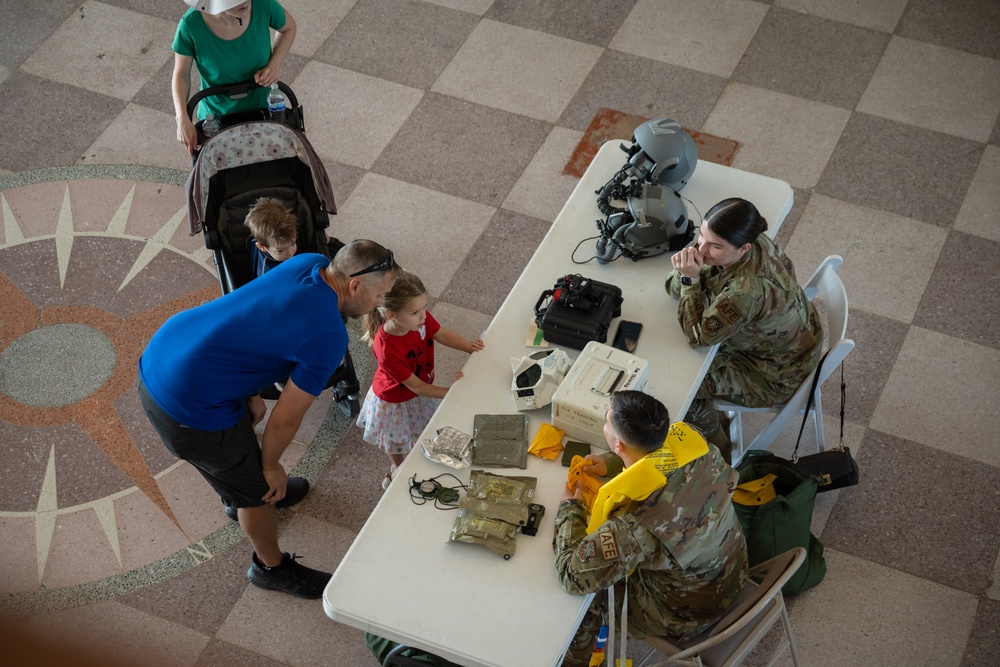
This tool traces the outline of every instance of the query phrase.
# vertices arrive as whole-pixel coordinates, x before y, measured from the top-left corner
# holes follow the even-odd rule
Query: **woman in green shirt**
[[[203,119],[208,112],[218,117],[228,113],[265,107],[269,86],[279,80],[279,69],[295,38],[297,24],[276,0],[184,0],[191,7],[180,20],[172,46],[176,55],[172,80],[172,92],[177,124],[177,138],[192,156],[198,147],[195,127],[186,109],[190,93],[191,63],[197,66],[203,88],[252,80],[262,86],[243,99],[233,100],[217,96],[205,98],[197,115]],[[271,28],[278,32],[272,49]]]

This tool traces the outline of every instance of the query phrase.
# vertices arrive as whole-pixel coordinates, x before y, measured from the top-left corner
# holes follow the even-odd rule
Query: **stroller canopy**
[[[317,195],[321,204],[328,213],[336,213],[336,206],[331,185],[324,166],[303,133],[283,124],[270,121],[261,121],[239,124],[225,129],[208,141],[202,148],[186,184],[189,230],[192,236],[204,231],[205,211],[208,200],[210,179],[220,171],[242,166],[265,163],[292,157],[297,158],[309,168]]]

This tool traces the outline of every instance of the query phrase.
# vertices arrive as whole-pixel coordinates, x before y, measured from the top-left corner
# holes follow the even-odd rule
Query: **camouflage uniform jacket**
[[[733,367],[737,374],[750,377],[775,396],[789,397],[817,366],[822,355],[823,331],[814,307],[795,278],[791,260],[766,235],[761,235],[741,259],[728,268],[706,265],[692,287],[680,285],[680,275],[674,270],[666,279],[666,291],[678,300],[678,318],[692,348],[719,344],[720,348],[710,371],[725,366]]]
[[[578,595],[600,592],[628,577],[629,636],[671,636],[682,640],[696,635],[721,616],[735,602],[747,578],[748,566],[745,540],[731,501],[739,474],[726,464],[713,445],[707,454],[668,474],[666,484],[642,501],[629,501],[614,511],[607,521],[589,536],[586,532],[589,516],[582,500],[567,500],[560,505],[555,522],[554,548],[556,555],[556,568],[563,589]],[[620,458],[610,453],[605,455],[610,475],[620,468]]]

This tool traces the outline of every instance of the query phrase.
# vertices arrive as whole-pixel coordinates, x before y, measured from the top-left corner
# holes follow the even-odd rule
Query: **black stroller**
[[[316,252],[331,257],[343,244],[333,238],[326,240],[330,214],[336,214],[335,200],[326,170],[303,133],[302,113],[293,93],[285,84],[279,84],[289,102],[285,124],[266,119],[267,110],[258,110],[227,115],[222,119],[223,129],[211,139],[205,139],[201,133],[201,121],[196,125],[202,146],[186,185],[190,234],[204,233],[206,247],[213,252],[222,293],[226,294],[252,280],[254,276],[247,242],[250,234],[244,223],[247,213],[260,197],[273,197],[283,202],[298,218],[298,252]],[[327,386],[333,390],[335,402],[345,415],[353,417],[359,413],[359,383],[349,351]],[[233,86],[220,86],[202,90],[188,102],[188,113],[192,113],[200,100],[210,95],[225,94],[257,85],[252,83]],[[263,388],[262,397],[277,398],[273,389]]]

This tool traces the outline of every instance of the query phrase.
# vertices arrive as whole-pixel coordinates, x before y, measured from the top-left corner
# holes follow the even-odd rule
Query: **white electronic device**
[[[583,441],[607,449],[607,443],[603,433],[603,427],[612,392],[623,390],[643,391],[648,383],[648,362],[632,354],[605,344],[592,341],[585,346],[555,393],[552,400],[552,425],[564,431],[570,439]]]

